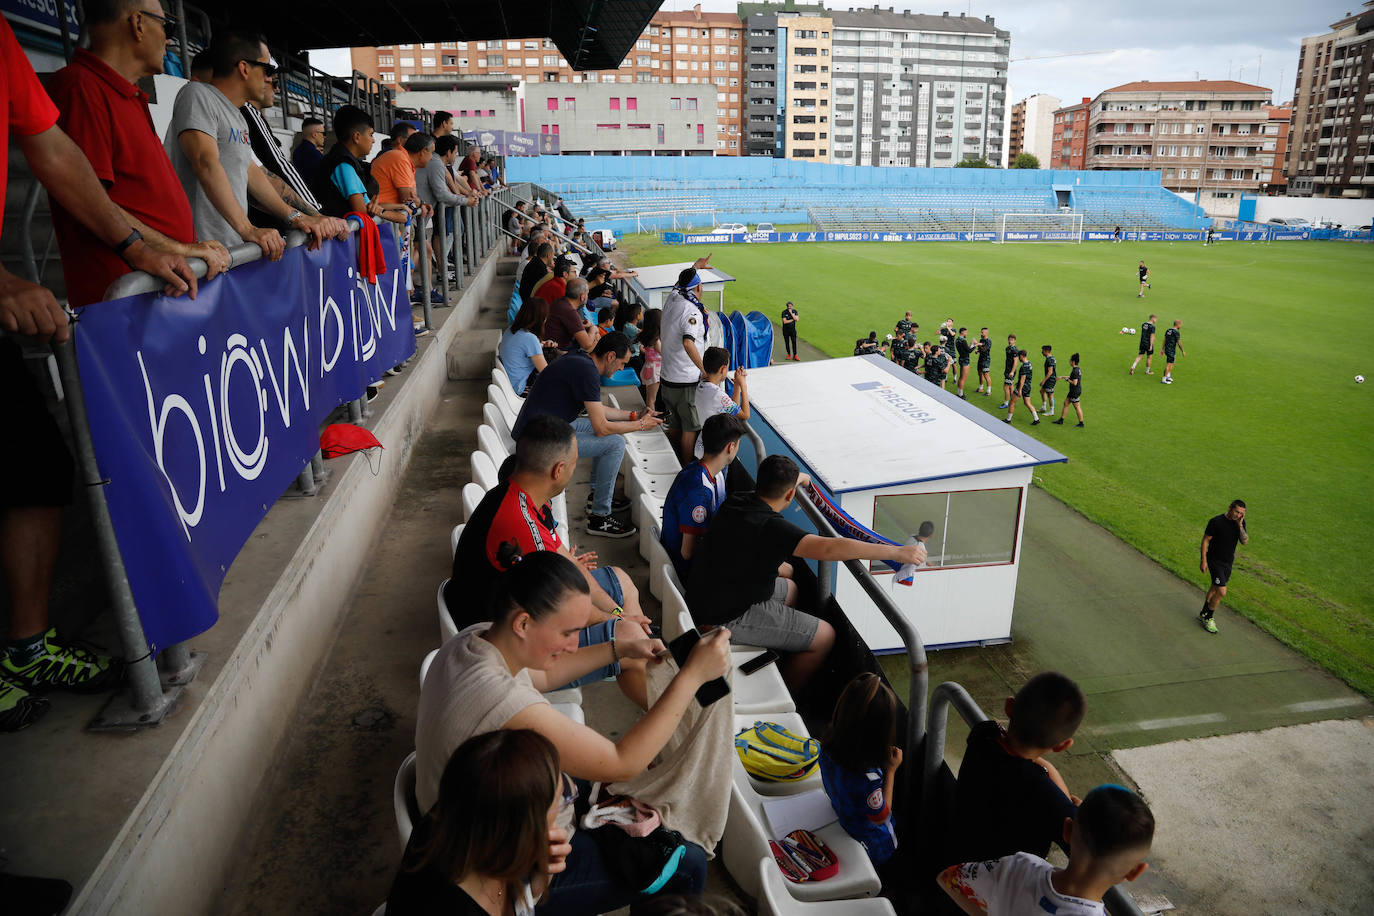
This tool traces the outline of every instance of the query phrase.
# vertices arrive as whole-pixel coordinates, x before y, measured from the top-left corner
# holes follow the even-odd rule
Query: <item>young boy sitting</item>
[[[615,311],[609,307],[601,307],[597,313],[597,323],[592,331],[595,339],[599,339],[606,334],[613,330],[613,323]]]
[[[971,729],[956,786],[955,799],[957,832],[951,861],[986,861],[1024,851],[1044,858],[1051,843],[1060,837],[1065,819],[1072,817],[1079,799],[1072,795],[1056,768],[1044,758],[1048,753],[1062,753],[1073,744],[1073,735],[1085,716],[1086,698],[1073,680],[1056,672],[1043,672],[1031,678],[1004,706],[1009,724],[1004,728],[994,720],[977,724]]]
[[[1042,858],[1021,852],[992,861],[970,862],[949,867],[937,877],[938,883],[963,911],[974,916],[1054,913],[1058,916],[1102,916],[1105,912],[1101,898],[1110,887],[1122,881],[1133,881],[1149,867],[1144,860],[1150,849],[1155,826],[1154,819],[1145,802],[1128,789],[1115,785],[1101,785],[1087,795],[1073,818],[1064,822],[1062,835],[1072,850],[1066,868],[1057,870]]]

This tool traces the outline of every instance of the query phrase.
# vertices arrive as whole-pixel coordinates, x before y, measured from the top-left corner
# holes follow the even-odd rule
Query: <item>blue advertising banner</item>
[[[997,231],[817,231],[795,232],[713,232],[691,233],[665,231],[660,233],[661,245],[734,244],[804,242],[910,242],[933,241],[996,241],[1000,237]],[[1309,230],[1266,229],[1215,232],[1216,240],[1273,241],[1320,239],[1374,241],[1374,233],[1352,230]],[[1204,230],[1151,230],[1122,232],[1125,241],[1202,241],[1206,235]],[[1078,233],[1062,230],[1006,230],[1005,240],[1011,242],[1033,242],[1078,241]],[[1087,230],[1082,233],[1083,241],[1112,241],[1115,234],[1105,230]]]
[[[506,156],[540,156],[539,139],[539,134],[527,132],[506,132],[505,136]]]
[[[319,448],[319,427],[339,404],[361,397],[367,385],[410,356],[415,348],[410,307],[390,225],[381,228],[389,268],[372,284],[357,274],[357,240],[328,242],[318,251],[290,248],[280,262],[255,261],[201,285],[196,301],[147,293],[81,309],[75,340],[91,431],[115,533],[149,645],[162,649],[208,629],[217,619],[217,596],[224,576],[250,534]]]
[[[74,41],[79,37],[77,5],[73,0],[0,0],[0,14],[12,23],[27,26],[36,30],[60,37],[59,10],[59,1],[65,8],[69,35]]]

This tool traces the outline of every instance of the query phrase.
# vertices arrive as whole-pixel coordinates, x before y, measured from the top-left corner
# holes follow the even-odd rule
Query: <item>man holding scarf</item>
[[[701,280],[697,269],[706,266],[703,259],[682,271],[663,308],[661,338],[662,367],[660,393],[664,406],[664,419],[669,439],[677,450],[680,462],[685,466],[693,461],[696,442],[702,424],[696,406],[696,388],[704,374],[702,359],[709,323],[707,312],[698,296]]]

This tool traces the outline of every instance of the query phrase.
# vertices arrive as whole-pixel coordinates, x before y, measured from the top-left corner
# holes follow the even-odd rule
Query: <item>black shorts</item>
[[[1142,343],[1138,351],[1139,355],[1147,355],[1152,356],[1154,352],[1153,348],[1148,346],[1142,342]]]
[[[1171,363],[1175,362],[1176,353],[1177,352],[1165,349],[1164,353],[1164,357],[1167,363]]]
[[[977,367],[977,371],[981,373],[986,373],[990,371],[990,361],[979,360]]]
[[[44,395],[27,367],[18,346],[7,340],[0,340],[0,390],[6,393],[6,428],[13,435],[0,450],[0,507],[62,507],[72,502],[74,463],[58,425],[49,411]]]
[[[1004,378],[1004,385],[1009,386],[1014,388],[1018,385],[1018,381],[1016,377],[1011,375],[1006,375]]]
[[[1211,585],[1223,587],[1226,586],[1232,573],[1232,563],[1228,562],[1220,562],[1214,561],[1208,558],[1208,573]]]
[[[1079,403],[1081,396],[1081,391],[1076,391],[1071,387],[1066,397],[1066,401],[1072,404]]]
[[[958,361],[958,365],[961,367],[968,367],[972,361],[968,358],[960,358]]]
[[[1021,386],[1019,393],[1024,397],[1030,397],[1032,390],[1030,381],[1025,381]]]
[[[1052,378],[1043,381],[1041,385],[1042,391],[1049,392],[1053,392],[1056,386],[1057,380],[1056,378]]]

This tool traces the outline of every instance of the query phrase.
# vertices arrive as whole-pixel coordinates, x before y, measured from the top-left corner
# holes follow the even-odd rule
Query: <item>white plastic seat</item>
[[[736,716],[778,722],[777,716],[784,714],[795,714],[795,703],[776,663],[769,664],[751,674],[743,674],[740,668],[742,664],[754,658],[763,650],[747,649],[732,647],[732,664],[734,668],[732,680],[732,694]]]
[[[566,542],[570,536],[569,521],[567,507],[566,496],[564,493],[560,493],[551,500],[551,507],[554,518],[558,523],[562,532],[561,538]]]
[[[487,391],[488,403],[494,405],[506,419],[512,429],[519,412],[519,407],[513,404],[501,388],[493,383],[488,385]]]
[[[496,404],[489,402],[483,405],[483,420],[485,424],[492,427],[506,447],[508,452],[514,452],[514,442],[511,431],[511,426],[501,409]]]
[[[497,467],[490,456],[486,452],[479,450],[471,453],[470,463],[473,481],[481,487],[484,493],[494,487],[498,481]]]
[[[522,404],[523,400],[514,390],[508,377],[503,369],[499,368],[493,368],[492,375],[492,380],[507,396],[512,404]]]
[[[481,450],[487,453],[498,467],[511,454],[510,450],[501,439],[494,428],[484,423],[478,427],[477,433],[479,446]]]
[[[612,408],[619,410],[620,406],[618,400],[614,394],[608,391],[603,391],[603,402]]]
[[[470,518],[473,512],[484,496],[485,492],[480,485],[475,482],[466,483],[461,492],[463,515],[465,522]]]
[[[721,847],[721,859],[727,870],[745,893],[756,898],[761,897],[761,871],[759,864],[762,859],[773,860],[767,843],[772,839],[762,805],[765,798],[753,791],[746,773],[736,757],[733,764],[730,807]],[[787,889],[795,899],[807,902],[840,900],[875,896],[881,888],[881,882],[863,846],[847,834],[837,821],[813,831],[836,855],[840,866],[837,874],[821,882],[790,885]]]
[[[585,717],[582,708],[579,704],[568,703],[564,704],[551,704],[553,709],[561,713],[581,725],[585,725]]]
[[[663,579],[662,610],[662,626],[665,642],[669,642],[695,626],[683,596],[679,591]]]
[[[759,916],[896,916],[893,906],[887,899],[879,897],[809,903],[796,900],[790,889],[793,885],[785,878],[770,855],[759,861],[760,893],[757,901]]]
[[[811,737],[801,716],[794,711],[781,711],[764,713],[746,714],[736,708],[734,730],[735,735],[761,721],[780,725],[798,737]],[[753,791],[760,796],[775,797],[799,794],[824,787],[818,765],[806,778],[793,782],[774,782],[756,779],[743,771]],[[736,665],[757,653],[732,653],[732,660]],[[743,679],[736,670],[732,690],[738,681],[761,676],[762,671]]]
[[[450,579],[445,578],[438,588],[437,601],[437,606],[440,636],[440,645],[444,644],[457,633],[457,627],[445,601],[444,590]]]
[[[427,653],[422,662],[420,668],[420,685],[423,690],[425,678],[431,665],[439,650],[435,649]]]
[[[682,467],[678,460],[676,453],[670,450],[666,451],[644,451],[627,448],[623,462],[627,462],[634,467],[650,474],[674,477],[681,471]]]
[[[648,562],[652,551],[652,542],[658,541],[661,532],[649,533],[650,528],[659,529],[662,515],[662,502],[652,498],[649,494],[641,493],[633,501],[633,518],[639,530],[638,552]]]
[[[450,554],[456,553],[457,546],[463,530],[465,526],[465,522],[457,525],[451,530],[450,537]]]
[[[641,452],[663,452],[674,453],[672,444],[661,430],[656,429],[640,432],[635,432],[624,434],[628,448]]]
[[[626,476],[626,496],[633,501],[638,499],[640,493],[648,493],[661,505],[667,495],[676,476],[676,472],[669,474],[652,474],[636,466],[632,466],[628,470]]]
[[[415,767],[416,755],[413,750],[403,761],[397,773],[393,789],[393,806],[398,830],[400,851],[404,852],[414,825],[421,815],[415,795],[416,777]]]

